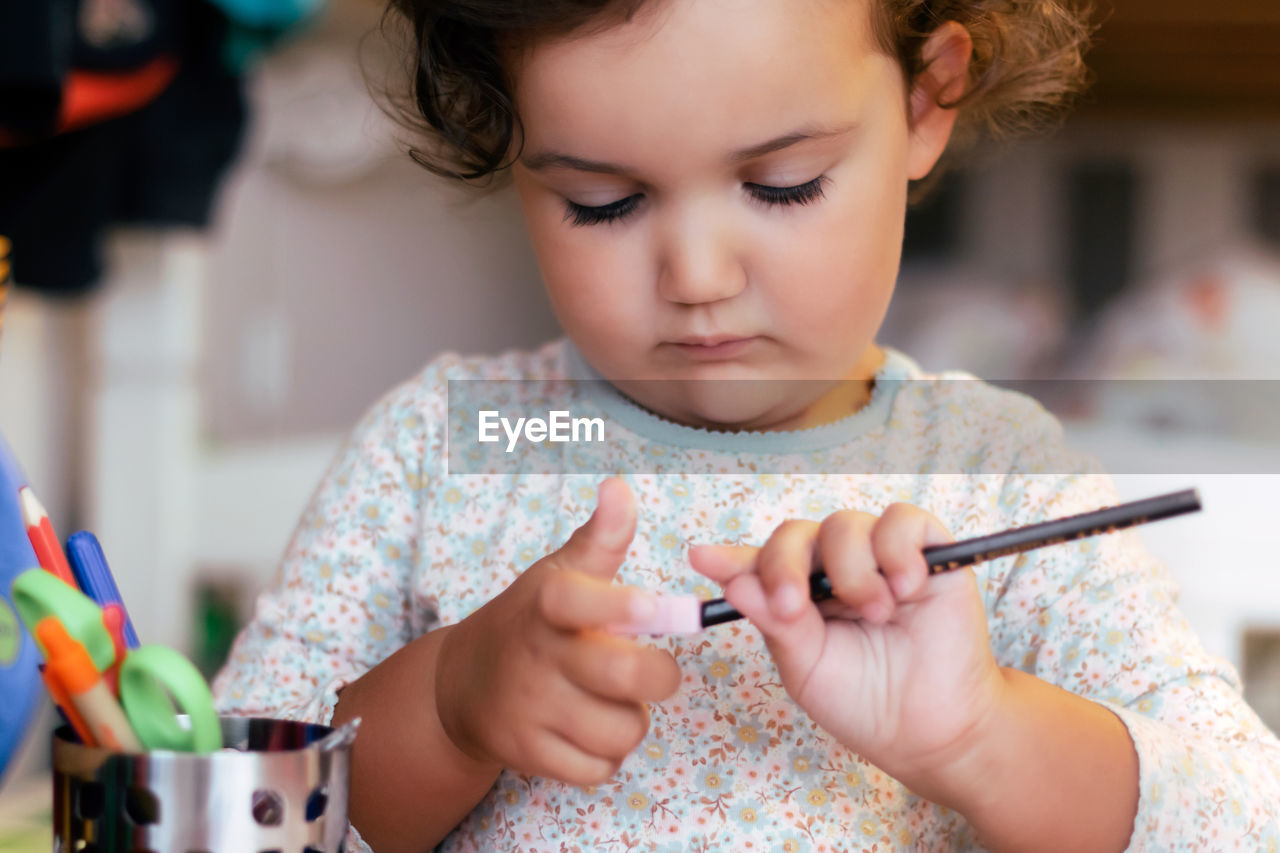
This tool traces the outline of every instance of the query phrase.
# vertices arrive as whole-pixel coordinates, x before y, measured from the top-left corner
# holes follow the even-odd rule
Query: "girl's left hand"
[[[836,512],[819,523],[795,520],[781,524],[762,547],[701,545],[690,550],[693,568],[725,586],[726,599],[761,630],[787,691],[806,712],[835,738],[900,781],[924,787],[969,750],[986,717],[999,703],[1004,680],[990,650],[984,607],[970,568],[929,577],[922,548],[954,541],[944,526],[931,514],[913,505],[896,503],[880,517],[857,511]],[[837,598],[815,605],[808,597],[808,577],[817,563],[825,569]]]

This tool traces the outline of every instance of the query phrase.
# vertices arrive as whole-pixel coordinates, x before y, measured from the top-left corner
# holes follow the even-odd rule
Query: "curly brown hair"
[[[490,178],[505,172],[520,153],[511,149],[520,128],[504,59],[511,49],[540,39],[602,29],[632,19],[645,0],[391,0],[383,29],[399,20],[407,25],[415,63],[407,96],[391,100],[391,110],[405,125],[423,133],[425,144],[410,148],[410,157],[434,174],[467,182]],[[1078,0],[873,0],[873,31],[881,49],[899,61],[909,88],[924,68],[921,50],[929,35],[944,22],[956,21],[968,31],[974,43],[967,88],[956,100],[939,105],[960,110],[949,155],[985,134],[995,139],[1052,127],[1089,81],[1083,56],[1091,31],[1086,10]]]

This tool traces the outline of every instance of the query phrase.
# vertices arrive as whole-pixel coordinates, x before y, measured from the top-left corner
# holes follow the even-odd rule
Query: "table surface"
[[[0,853],[33,853],[51,850],[52,807],[51,802],[52,778],[46,773],[6,783],[0,800]]]

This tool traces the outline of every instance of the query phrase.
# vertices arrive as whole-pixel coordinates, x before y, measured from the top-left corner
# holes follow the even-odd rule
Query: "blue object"
[[[249,27],[260,29],[286,30],[318,12],[324,4],[324,0],[213,0],[214,5],[220,8],[234,23]]]
[[[39,566],[26,531],[19,501],[19,490],[26,485],[26,480],[0,435],[0,698],[0,781],[33,723],[43,689],[39,673],[40,656],[33,638],[20,626],[12,598],[11,585],[20,573]]]
[[[114,603],[119,605],[124,616],[123,631],[126,644],[131,649],[139,647],[139,641],[123,600],[109,568],[101,545],[94,534],[86,530],[71,534],[66,543],[66,555],[79,589],[101,607]]]
[[[326,0],[211,0],[227,16],[229,23],[222,50],[223,65],[234,75],[243,75],[258,56],[290,34],[299,30],[318,18]]]

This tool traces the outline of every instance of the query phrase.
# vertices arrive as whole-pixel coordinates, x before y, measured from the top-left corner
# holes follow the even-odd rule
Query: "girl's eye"
[[[745,184],[751,194],[756,200],[769,205],[804,205],[824,198],[824,186],[829,180],[825,175],[821,175],[803,184],[786,187],[778,187],[749,183]]]
[[[825,175],[821,175],[803,184],[786,187],[778,187],[749,183],[745,184],[753,198],[762,203],[775,206],[808,204],[824,198],[824,185],[830,180]],[[636,193],[614,202],[600,206],[582,205],[566,199],[566,218],[573,226],[582,226],[612,223],[621,220],[635,211],[643,198],[642,194]]]
[[[575,226],[580,226],[611,223],[627,216],[635,210],[642,198],[642,194],[636,193],[614,202],[601,206],[591,206],[581,205],[566,199],[567,212],[565,218]]]

